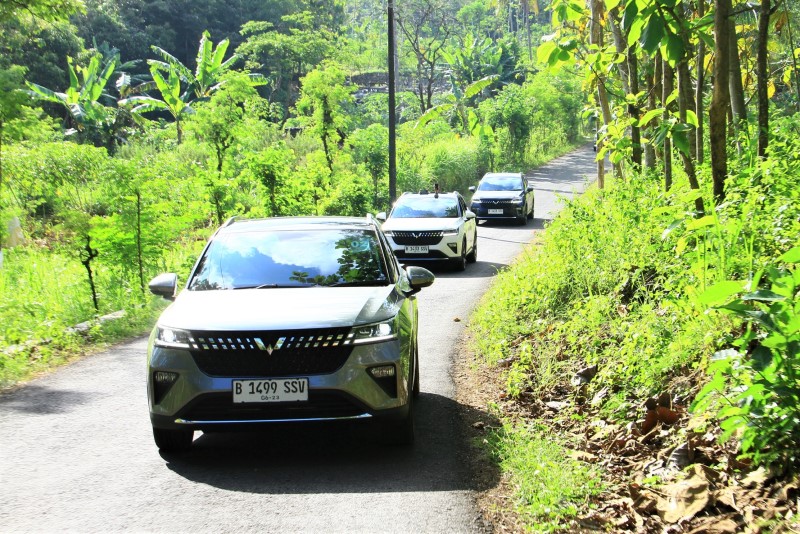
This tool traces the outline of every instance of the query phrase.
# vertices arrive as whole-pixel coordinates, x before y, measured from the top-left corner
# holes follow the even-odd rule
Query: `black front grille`
[[[341,328],[260,332],[193,332],[190,341],[192,358],[203,373],[212,376],[241,377],[264,377],[329,374],[343,367],[353,348],[352,341],[353,335],[349,327]]]
[[[232,393],[210,394],[199,398],[182,412],[178,417],[188,421],[241,421],[338,418],[353,417],[364,414],[367,410],[345,394],[331,391],[310,391],[308,401],[302,402],[274,403],[232,403]]]
[[[393,231],[392,233],[393,239],[397,245],[427,245],[429,246],[438,244],[441,240],[443,236],[443,231]]]

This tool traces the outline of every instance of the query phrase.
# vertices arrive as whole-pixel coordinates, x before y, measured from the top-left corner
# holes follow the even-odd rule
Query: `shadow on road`
[[[70,412],[76,406],[80,406],[89,400],[92,395],[79,391],[54,389],[33,384],[28,384],[25,388],[18,391],[13,395],[0,395],[0,408],[22,413],[37,414],[54,414]]]
[[[460,417],[470,420],[480,419],[488,426],[497,426],[497,421],[487,414],[461,405],[446,397],[423,392],[416,402],[416,441],[413,447],[394,447],[379,444],[374,426],[367,424],[307,424],[271,427],[263,432],[204,434],[196,440],[188,453],[181,455],[162,455],[169,469],[189,480],[226,490],[264,494],[367,493],[433,491],[480,491],[494,486],[498,482],[499,472],[482,473],[477,479],[469,474],[469,445],[461,430]]]

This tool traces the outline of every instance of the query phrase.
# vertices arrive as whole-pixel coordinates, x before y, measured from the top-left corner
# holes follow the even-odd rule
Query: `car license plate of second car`
[[[232,384],[234,403],[282,402],[308,401],[308,378],[292,378],[286,379],[240,380],[234,380]]]
[[[429,247],[427,246],[405,246],[404,250],[406,254],[407,253],[411,253],[424,254],[429,252]]]
[[[488,209],[488,214],[491,215],[502,215],[503,213],[503,209]]]

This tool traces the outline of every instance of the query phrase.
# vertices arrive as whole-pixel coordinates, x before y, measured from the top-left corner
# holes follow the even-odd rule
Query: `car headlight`
[[[191,340],[191,335],[188,331],[166,327],[157,326],[154,344],[160,347],[176,348],[187,349],[191,348],[190,342]]]
[[[383,342],[398,339],[394,322],[394,318],[388,321],[366,325],[357,326],[353,328],[353,343],[354,345]]]
[[[394,236],[394,232],[390,230],[384,230],[383,232],[385,236],[389,237],[393,237]]]
[[[523,204],[524,200],[523,196],[518,198],[514,199],[514,203],[519,205]]]
[[[457,227],[452,229],[447,229],[443,230],[442,235],[445,236],[453,236],[458,235],[459,231]]]
[[[480,204],[481,203],[481,199],[472,199],[471,202],[472,205],[476,204]]]

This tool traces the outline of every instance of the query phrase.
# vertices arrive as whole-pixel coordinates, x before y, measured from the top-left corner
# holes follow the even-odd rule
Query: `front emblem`
[[[266,351],[270,355],[275,351],[280,349],[283,345],[285,341],[285,337],[280,337],[276,342],[274,346],[271,344],[265,345],[262,339],[258,338],[254,338],[254,341],[260,351]]]

